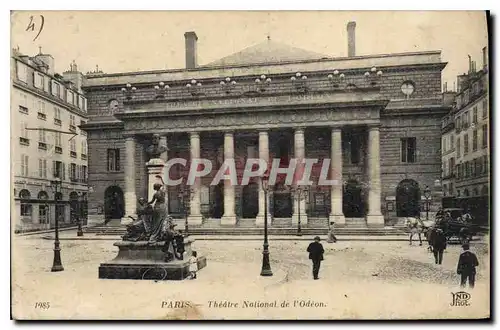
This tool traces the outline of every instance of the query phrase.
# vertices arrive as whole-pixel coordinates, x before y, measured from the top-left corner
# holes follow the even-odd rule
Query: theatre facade
[[[88,133],[89,224],[136,216],[137,198],[148,197],[147,149],[151,144],[153,134],[159,134],[168,151],[162,154],[163,160],[205,158],[213,163],[212,171],[192,185],[185,185],[189,166],[175,165],[163,176],[173,179],[183,178],[183,184],[168,187],[168,213],[179,220],[187,215],[189,226],[263,226],[265,197],[258,178],[253,178],[246,184],[231,185],[226,182],[210,185],[224,159],[235,159],[238,181],[241,177],[248,158],[280,159],[280,167],[288,167],[291,158],[310,158],[319,160],[314,164],[308,194],[299,196],[294,187],[281,180],[269,188],[269,209],[270,226],[293,227],[300,220],[303,226],[324,227],[332,220],[337,226],[378,227],[393,225],[405,217],[435,212],[441,204],[441,119],[449,109],[443,105],[441,89],[441,72],[445,66],[439,51],[360,56],[355,56],[352,23],[348,28],[349,57],[335,58],[310,52],[269,40],[207,65],[197,66],[196,51],[197,35],[193,32],[186,33],[186,69],[111,74],[93,73],[87,75],[84,87],[88,101],[89,122],[82,126]],[[317,185],[323,162],[329,159],[329,178],[339,180],[337,185]],[[432,195],[426,200],[423,193],[427,187]]]

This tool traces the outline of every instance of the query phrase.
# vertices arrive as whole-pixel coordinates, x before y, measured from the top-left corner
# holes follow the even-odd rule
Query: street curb
[[[37,231],[25,233],[14,233],[15,236],[27,236],[44,234],[48,233],[55,232],[55,229],[48,229],[50,230]],[[78,228],[78,226],[73,226],[75,227],[69,227],[59,228],[58,230],[59,232],[73,230],[77,230]],[[82,229],[86,228],[88,226],[84,225],[86,226],[82,226]]]
[[[383,241],[404,242],[408,242],[408,237],[404,236],[400,237],[377,237],[369,236],[349,237],[343,238],[339,234],[337,242],[354,241]],[[239,237],[235,236],[223,237],[199,237],[192,235],[191,237],[198,241],[262,241],[263,237]],[[97,241],[121,241],[121,236],[91,237],[83,237],[60,237],[59,241],[76,241],[80,240]],[[286,237],[275,237],[269,236],[269,240],[276,241],[312,241],[315,236],[307,237],[298,237],[294,236]],[[40,238],[47,240],[52,240],[55,238],[51,236],[43,236]],[[483,238],[477,238],[471,241],[474,242],[483,242]],[[326,237],[321,239],[326,243]],[[336,243],[327,243],[331,245]]]

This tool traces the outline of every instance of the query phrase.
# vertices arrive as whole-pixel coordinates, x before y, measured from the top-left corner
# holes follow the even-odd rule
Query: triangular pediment
[[[246,48],[241,51],[212,62],[207,65],[210,66],[216,66],[239,65],[254,64],[275,63],[304,60],[316,60],[329,57],[329,56],[309,51],[299,48],[290,46],[285,44],[270,40],[268,40],[253,46]]]

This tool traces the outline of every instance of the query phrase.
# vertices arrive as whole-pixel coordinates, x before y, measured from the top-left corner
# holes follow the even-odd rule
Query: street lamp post
[[[424,196],[426,200],[426,220],[429,220],[429,211],[430,205],[429,201],[431,196],[431,191],[429,187],[427,186],[425,186],[424,192]]]
[[[298,204],[298,221],[297,236],[302,236],[301,227],[301,208],[300,210],[301,201],[307,198],[309,192],[307,187],[296,186],[295,188],[292,188],[295,196],[295,199]]]
[[[78,195],[78,224],[77,235],[78,237],[82,237],[84,235],[83,232],[82,227],[83,209],[83,193],[80,192]]]
[[[183,211],[183,214],[185,222],[185,237],[189,236],[188,218],[188,214],[186,205],[185,201],[187,197],[188,193],[189,193],[190,200],[192,200],[194,196],[193,191],[192,189],[188,190],[183,186],[181,186],[179,192],[179,198],[180,198]]]
[[[264,192],[264,237],[263,252],[262,267],[260,275],[263,276],[271,276],[273,275],[270,264],[269,255],[268,232],[268,216],[267,212],[268,202],[269,180],[269,176],[266,172],[261,178],[262,188]]]
[[[56,211],[55,214],[55,231],[54,252],[53,265],[51,269],[52,272],[63,271],[64,269],[61,262],[60,250],[59,233],[59,222],[57,209],[58,203],[61,187],[61,178],[57,178],[51,182],[51,186],[54,192],[54,199]]]

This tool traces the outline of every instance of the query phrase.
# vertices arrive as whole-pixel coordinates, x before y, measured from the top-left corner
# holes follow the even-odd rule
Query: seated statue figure
[[[125,241],[145,241],[149,240],[151,233],[151,219],[153,212],[153,207],[147,204],[145,198],[139,198],[139,206],[137,210],[138,220],[131,217],[134,221],[130,224],[126,226],[126,234],[121,238]]]
[[[165,254],[165,261],[167,262],[172,260],[175,258],[179,260],[183,260],[183,254],[185,250],[184,245],[184,237],[180,231],[175,230],[176,224],[173,223],[171,218],[169,216],[166,222],[165,228],[162,234],[162,241],[166,241],[162,249]]]

